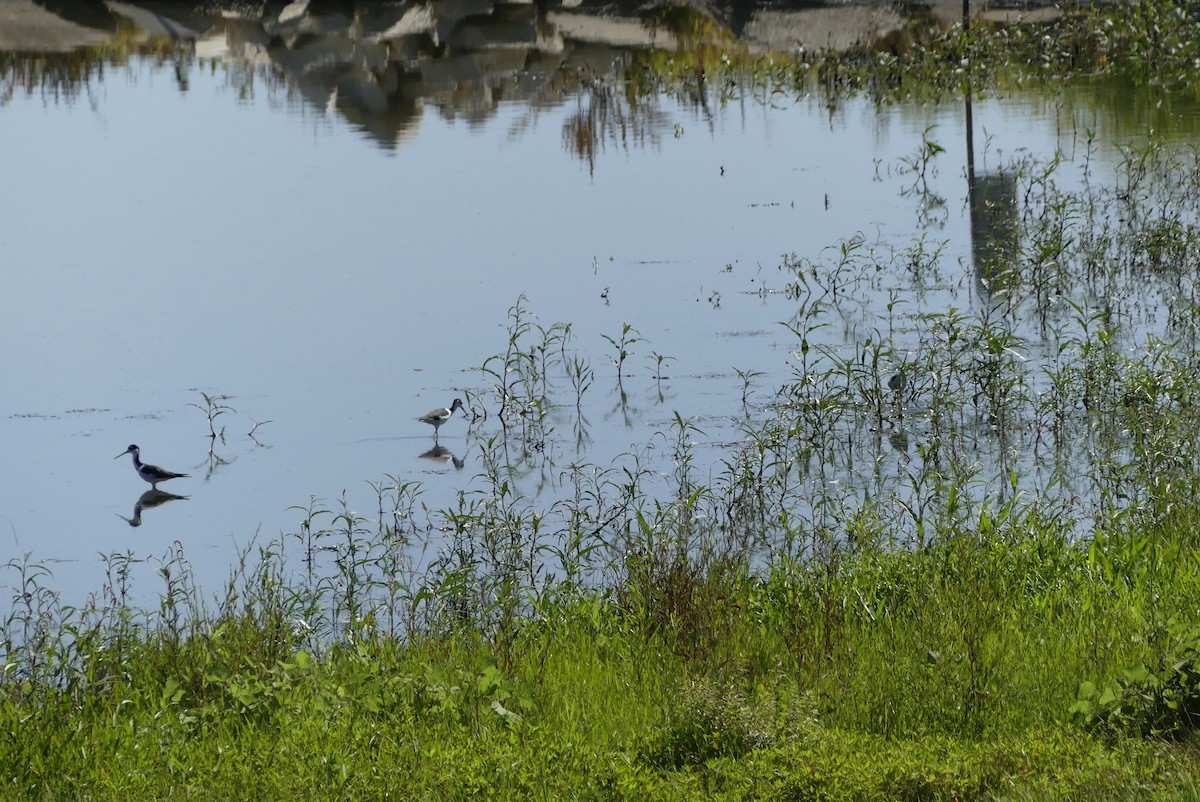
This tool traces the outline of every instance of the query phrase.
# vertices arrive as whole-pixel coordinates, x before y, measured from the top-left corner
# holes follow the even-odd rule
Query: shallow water
[[[205,587],[218,587],[238,549],[255,537],[296,531],[311,496],[370,513],[382,477],[421,482],[423,502],[434,511],[483,488],[480,442],[495,433],[495,399],[477,368],[506,348],[509,309],[519,300],[541,326],[570,323],[570,347],[596,371],[582,407],[583,437],[571,389],[560,381],[550,426],[519,488],[552,502],[565,466],[581,462],[604,467],[631,451],[670,472],[667,432],[675,413],[696,423],[700,476],[714,472],[744,413],[760,416],[778,384],[794,379],[796,338],[780,324],[794,318],[801,303],[779,266],[787,253],[817,261],[828,248],[860,235],[877,250],[908,247],[922,231],[945,244],[937,271],[918,289],[901,267],[855,286],[851,312],[817,339],[844,350],[898,318],[886,308],[975,310],[983,305],[972,268],[964,104],[876,106],[865,99],[847,99],[832,111],[819,96],[697,104],[662,94],[632,107],[611,86],[561,92],[552,102],[501,101],[480,117],[429,104],[416,107],[402,137],[391,140],[283,82],[246,87],[229,67],[188,62],[185,90],[174,64],[137,58],[109,67],[74,98],[16,90],[0,109],[0,146],[8,191],[0,194],[0,294],[6,301],[0,329],[3,513],[10,555],[47,563],[67,595],[98,588],[108,552],[154,559],[177,540]],[[1092,175],[1108,180],[1138,125],[1113,111],[1107,89],[992,97],[973,104],[975,168],[981,175],[1015,157],[1083,159],[1093,131]],[[132,441],[149,462],[192,475],[160,486],[188,498],[142,509],[138,528],[129,521],[146,486],[119,454]],[[441,429],[439,443],[464,466],[428,458],[433,433],[415,417],[456,397],[474,397],[478,422],[455,418]],[[923,197],[907,192],[923,135],[940,145]],[[620,396],[610,355],[625,322],[637,329]],[[572,134],[583,119],[610,121],[583,158]],[[210,442],[202,392],[229,408],[214,421],[223,436]],[[890,471],[911,458],[894,438],[882,458]],[[746,407],[738,371],[755,373]],[[912,328],[901,320],[894,333],[901,347]],[[658,381],[653,353],[669,357]]]

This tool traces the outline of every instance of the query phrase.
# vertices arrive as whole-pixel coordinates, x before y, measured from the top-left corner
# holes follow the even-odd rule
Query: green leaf
[[[184,692],[179,683],[174,677],[167,679],[164,685],[164,689],[162,695],[162,701],[164,705],[170,705],[178,703],[184,697]]]
[[[1144,682],[1152,677],[1151,673],[1147,667],[1143,664],[1126,669],[1122,672],[1129,681],[1135,683],[1139,683]]]

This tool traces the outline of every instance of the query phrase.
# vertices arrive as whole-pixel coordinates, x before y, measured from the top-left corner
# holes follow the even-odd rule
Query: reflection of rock
[[[230,77],[252,87],[255,68],[270,69],[269,85],[283,85],[322,113],[339,113],[385,147],[394,147],[415,130],[427,105],[435,105],[446,118],[479,121],[491,118],[502,100],[524,99],[535,105],[561,103],[562,89],[594,76],[613,77],[644,48],[676,50],[702,44],[742,47],[751,52],[802,47],[810,50],[839,49],[872,42],[902,29],[903,20],[895,5],[814,2],[810,1],[683,0],[676,4],[602,0],[508,0],[411,0],[386,4],[347,0],[296,0],[285,5],[195,4],[179,0],[109,0],[0,0],[0,48],[60,50],[101,43],[117,30],[116,16],[134,23],[146,38],[189,43],[197,57],[230,65]],[[181,88],[186,86],[185,48],[175,49]],[[120,35],[130,39],[127,25]]]
[[[1063,14],[1062,7],[1043,0],[1033,0],[1029,2],[1006,0],[990,2],[981,2],[974,0],[969,7],[973,18],[1004,24],[1014,24],[1018,22],[1034,24],[1042,24],[1060,18]],[[933,18],[944,23],[953,23],[962,20],[962,0],[922,0],[921,5],[928,9]]]
[[[265,66],[271,63],[268,50],[271,40],[270,36],[264,31],[262,25],[253,21],[232,18],[220,20],[216,25],[209,29],[195,42],[194,53],[198,59],[220,60],[248,66]]]
[[[115,31],[116,19],[103,0],[36,0],[38,6],[61,18],[85,27],[108,31]]]
[[[393,93],[395,84],[394,72],[389,83],[379,83],[376,75],[359,72],[355,79],[344,75],[339,80],[335,106],[347,121],[358,126],[383,146],[394,147],[406,138],[415,134],[421,120],[421,106],[417,102]]]
[[[508,6],[499,8],[488,16],[468,18],[455,28],[446,39],[447,46],[454,50],[482,51],[496,49],[520,49],[554,53],[562,51],[564,46],[561,33],[552,29],[548,35],[543,34],[538,11],[534,6]]]
[[[300,76],[319,70],[335,70],[354,61],[355,49],[354,42],[345,36],[324,36],[326,37],[298,40],[294,46],[286,44],[285,40],[276,39],[268,52],[274,64],[288,74],[294,76]]]
[[[339,109],[348,112],[347,117],[354,112],[362,111],[367,117],[379,117],[386,114],[390,106],[388,92],[381,86],[378,74],[366,69],[343,72],[336,80],[337,104]]]
[[[419,35],[436,36],[435,17],[431,4],[419,6],[412,6],[406,9],[400,17],[376,32],[366,35],[368,39],[396,41]],[[375,30],[379,26],[371,26],[371,30]]]
[[[152,10],[131,3],[115,2],[108,2],[107,5],[112,12],[135,23],[149,37],[166,36],[176,40],[196,41],[202,31],[212,26],[211,20],[196,16],[192,12],[190,8],[177,7],[168,9],[159,4]]]
[[[502,89],[511,84],[514,73],[525,65],[525,54],[520,50],[497,50],[488,52],[443,58],[426,58],[418,61],[417,69],[404,76],[401,87],[402,95],[412,99],[425,98],[439,107],[447,118],[463,118],[474,121],[486,120],[494,113]]]
[[[446,40],[461,21],[473,17],[483,16],[492,13],[494,6],[492,0],[430,0],[429,6],[435,22],[433,30],[438,44]]]
[[[729,35],[752,53],[795,50],[798,46],[810,51],[843,50],[869,43],[904,29],[905,18],[893,5],[876,3],[847,3],[787,2],[766,4],[718,3],[711,7],[694,1],[683,6],[702,19],[712,19],[715,33]],[[614,14],[606,7],[577,3],[547,12],[546,19],[566,40],[602,43],[612,46],[676,50],[702,42],[682,39],[669,25],[653,25],[638,7]]]
[[[674,50],[680,47],[679,39],[667,30],[649,26],[639,17],[627,17],[623,18],[578,11],[549,11],[546,15],[547,22],[555,27],[563,39],[582,42],[606,44],[611,47],[632,47]]]
[[[841,5],[825,7],[815,7],[786,11],[762,10],[753,13],[742,32],[742,38],[752,51],[782,50],[787,51],[801,47],[808,51],[839,51],[866,44],[902,29],[905,20],[892,6],[870,6]]]
[[[1009,25],[1021,23],[1028,24],[1044,24],[1055,21],[1063,16],[1063,7],[1049,6],[1034,6],[1030,4],[1017,4],[1016,7],[983,8],[977,15],[978,18],[990,22]]]
[[[274,19],[264,19],[263,28],[268,34],[283,40],[289,48],[314,38],[342,35],[350,28],[352,21],[350,17],[340,13],[321,13],[315,8],[310,11],[310,2],[292,2],[283,8]]]
[[[0,50],[24,52],[67,52],[83,47],[98,45],[108,40],[115,29],[115,21],[102,4],[50,3],[35,4],[32,0],[0,0]],[[70,14],[74,6],[83,6],[88,13]]]

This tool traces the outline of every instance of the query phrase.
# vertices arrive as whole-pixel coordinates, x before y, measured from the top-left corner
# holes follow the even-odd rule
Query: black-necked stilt
[[[136,444],[132,444],[124,451],[113,459],[117,459],[128,453],[132,455],[135,471],[143,480],[151,484],[153,489],[157,489],[157,483],[171,479],[185,477],[189,474],[175,473],[154,465],[142,463],[140,459],[140,449]]]
[[[449,408],[440,408],[434,409],[417,419],[434,427],[435,441],[437,440],[438,430],[442,424],[449,420],[455,410],[462,409],[464,406],[461,399],[455,398]]]

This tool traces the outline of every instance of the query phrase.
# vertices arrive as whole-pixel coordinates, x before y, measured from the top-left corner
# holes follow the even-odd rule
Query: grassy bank
[[[1012,506],[977,517],[974,526],[918,551],[865,551],[753,573],[738,562],[690,557],[628,561],[623,579],[604,592],[551,585],[522,599],[495,598],[495,604],[529,605],[519,616],[439,604],[409,636],[395,638],[373,619],[347,622],[338,643],[314,649],[312,600],[271,581],[283,564],[267,550],[221,608],[185,625],[170,604],[150,613],[111,607],[91,628],[66,627],[36,645],[41,662],[9,662],[0,716],[0,775],[10,798],[465,798],[563,798],[961,799],[966,798],[1188,799],[1200,796],[1192,718],[1200,708],[1197,667],[1200,567],[1193,540],[1200,516],[1190,508],[1153,527],[1136,526],[1068,546],[1055,519],[1031,508]],[[82,622],[88,615],[73,610],[63,620]]]

